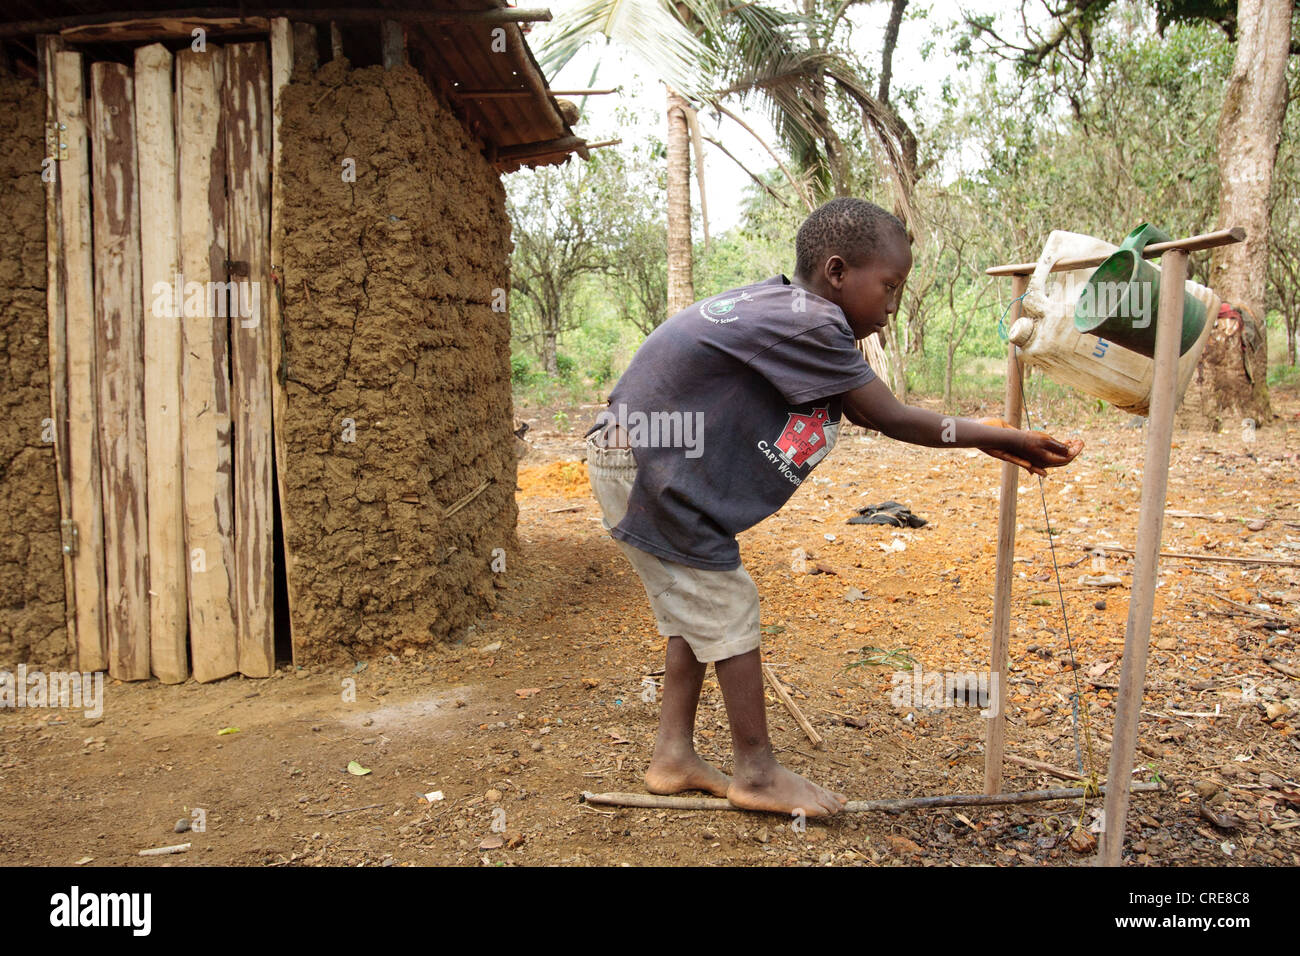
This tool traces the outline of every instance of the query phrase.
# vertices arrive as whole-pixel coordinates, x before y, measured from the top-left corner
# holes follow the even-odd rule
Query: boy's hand
[[[1059,467],[1069,463],[1081,452],[1084,442],[1079,438],[1063,443],[1040,431],[1021,431],[1023,442],[1019,455],[997,449],[981,448],[983,452],[993,457],[1025,468],[1033,474],[1044,476],[1046,467]],[[1010,423],[994,418],[980,419],[981,424],[997,427],[1012,429]]]

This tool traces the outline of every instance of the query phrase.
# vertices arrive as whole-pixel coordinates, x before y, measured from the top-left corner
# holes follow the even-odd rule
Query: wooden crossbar
[[[1144,258],[1155,258],[1168,251],[1176,249],[1186,252],[1198,251],[1243,241],[1245,237],[1245,231],[1241,226],[1166,242],[1148,244],[1142,251]],[[1108,255],[1065,258],[1055,263],[1050,271],[1054,273],[1098,266],[1107,259]],[[990,267],[984,271],[988,276],[999,276],[1031,275],[1035,270],[1038,263],[1018,263]]]

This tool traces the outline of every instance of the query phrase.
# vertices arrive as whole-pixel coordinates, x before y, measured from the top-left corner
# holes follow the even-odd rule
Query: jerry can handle
[[[1172,241],[1172,237],[1159,228],[1148,223],[1143,223],[1132,230],[1120,245],[1119,250],[1131,250],[1139,254],[1149,242],[1165,242]]]

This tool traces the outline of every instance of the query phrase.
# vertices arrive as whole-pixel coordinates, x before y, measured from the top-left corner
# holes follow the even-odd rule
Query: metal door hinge
[[[74,556],[78,553],[78,530],[75,521],[68,519],[64,519],[60,521],[61,527],[62,550],[65,555]]]
[[[67,130],[66,124],[58,123],[47,123],[45,128],[46,142],[46,156],[57,161],[63,161],[68,159]]]

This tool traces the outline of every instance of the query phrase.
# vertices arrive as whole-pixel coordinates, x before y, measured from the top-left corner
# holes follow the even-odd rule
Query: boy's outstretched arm
[[[1075,458],[1084,446],[1078,438],[1064,444],[1042,432],[1020,430],[1004,424],[985,424],[972,419],[941,415],[931,411],[900,403],[880,378],[876,379],[842,396],[844,414],[853,424],[877,430],[891,438],[913,444],[934,447],[975,447],[992,456],[1021,466],[1036,474],[1045,474],[1044,468],[1065,465]]]

